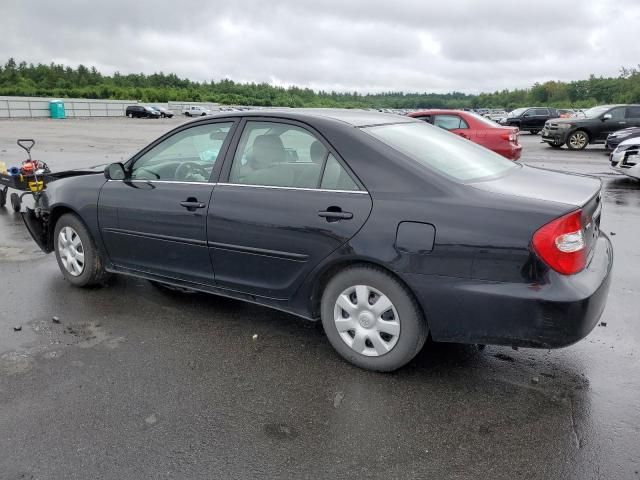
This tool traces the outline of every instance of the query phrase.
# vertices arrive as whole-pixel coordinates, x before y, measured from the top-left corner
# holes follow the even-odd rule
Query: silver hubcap
[[[336,301],[334,311],[334,319],[336,328],[343,341],[353,350],[363,355],[370,356],[381,356],[392,350],[398,341],[400,332],[400,322],[398,314],[394,306],[388,297],[381,292],[369,286],[357,285],[348,288],[339,295]]]
[[[83,245],[80,238],[77,233],[73,228],[66,226],[61,229],[58,238],[58,251],[63,265],[67,272],[73,276],[77,276],[81,275],[84,269],[85,262]]]
[[[585,134],[580,132],[577,132],[572,135],[570,139],[570,143],[573,147],[577,148],[581,148],[585,145],[587,140]]]

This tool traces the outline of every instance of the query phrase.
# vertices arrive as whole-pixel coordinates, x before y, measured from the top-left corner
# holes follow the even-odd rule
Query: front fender
[[[40,216],[36,216],[35,212],[32,208],[27,208],[26,211],[21,213],[22,218],[24,223],[32,238],[44,253],[50,253],[53,251],[49,237],[48,221],[46,221]]]
[[[57,218],[64,213],[73,212],[84,222],[95,241],[98,248],[104,250],[99,234],[97,208],[100,190],[106,180],[102,174],[88,174],[84,173],[76,176],[69,176],[49,183],[43,193],[35,210],[29,208],[22,214],[23,222],[34,240],[45,253],[53,252],[53,241],[52,236]]]

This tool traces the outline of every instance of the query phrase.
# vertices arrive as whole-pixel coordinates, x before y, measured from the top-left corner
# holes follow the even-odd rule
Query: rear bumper
[[[521,156],[522,149],[522,145],[510,144],[506,147],[496,149],[495,152],[511,160],[518,160]]]
[[[475,343],[544,348],[556,348],[570,345],[586,337],[596,325],[604,309],[609,289],[613,259],[613,250],[608,238],[602,233],[595,245],[593,256],[587,268],[576,275],[564,276],[549,270],[542,282],[535,284],[492,282],[479,280],[411,274],[407,280],[423,307],[433,339],[437,341],[464,343]]]

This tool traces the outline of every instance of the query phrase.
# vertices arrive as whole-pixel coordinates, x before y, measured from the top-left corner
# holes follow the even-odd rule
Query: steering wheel
[[[175,172],[174,176],[177,181],[193,181],[195,175],[200,175],[204,181],[208,181],[209,176],[203,166],[195,162],[185,162],[178,166]]]

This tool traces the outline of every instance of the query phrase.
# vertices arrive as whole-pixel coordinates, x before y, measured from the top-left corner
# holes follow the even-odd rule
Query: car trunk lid
[[[600,232],[600,220],[602,208],[602,187],[600,179],[590,176],[547,170],[523,165],[522,168],[512,170],[506,175],[499,178],[486,181],[474,182],[473,187],[482,190],[506,196],[505,201],[509,201],[508,196],[528,198],[566,206],[561,211],[565,214],[577,210],[581,210],[581,227],[585,245],[585,252],[588,264],[595,244]]]

